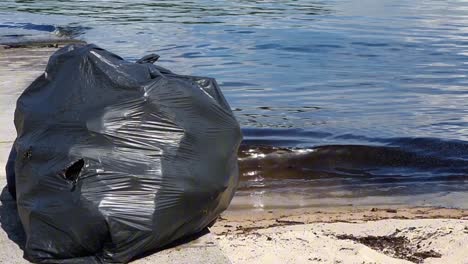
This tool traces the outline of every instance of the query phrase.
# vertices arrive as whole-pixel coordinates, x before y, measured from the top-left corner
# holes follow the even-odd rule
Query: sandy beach
[[[318,209],[278,210],[251,212],[226,212],[210,231],[217,235],[216,239],[223,251],[233,263],[468,263],[468,210],[433,208],[377,208],[340,208]]]
[[[317,208],[257,210],[227,210],[211,229],[215,241],[207,243],[218,246],[230,262],[235,263],[468,263],[468,210],[427,207],[384,206],[359,207],[355,206],[323,208]],[[56,50],[57,45],[41,44],[18,48],[0,47],[1,116],[2,126],[0,130],[2,137],[0,141],[0,164],[4,165],[15,134],[13,123],[13,115],[16,98],[29,83],[43,71],[49,55]],[[0,263],[27,263],[22,257],[22,252],[16,238],[12,234],[11,226],[8,222],[15,210],[6,210],[7,206],[15,208],[10,199],[9,203],[2,202],[2,219]],[[185,258],[178,263],[200,263],[190,258]],[[6,183],[3,169],[0,174],[2,186]],[[15,228],[21,228],[16,221]],[[466,204],[459,200],[459,204]]]

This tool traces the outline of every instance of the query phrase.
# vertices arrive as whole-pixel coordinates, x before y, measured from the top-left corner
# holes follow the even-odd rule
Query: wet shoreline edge
[[[56,38],[58,39],[51,38],[53,39],[35,40],[30,40],[20,39],[17,41],[12,41],[14,42],[8,41],[4,42],[0,41],[0,49],[4,49],[27,48],[59,48],[71,44],[86,44],[87,42],[82,40],[76,39],[70,39]]]

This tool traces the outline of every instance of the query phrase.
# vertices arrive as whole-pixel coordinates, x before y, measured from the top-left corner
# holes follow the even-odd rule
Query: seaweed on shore
[[[337,239],[350,240],[360,243],[369,247],[375,250],[381,251],[385,254],[393,257],[407,260],[416,263],[421,263],[427,258],[440,258],[441,254],[433,250],[425,251],[417,251],[411,246],[411,242],[407,237],[401,236],[374,236],[358,237],[351,235],[337,235]]]

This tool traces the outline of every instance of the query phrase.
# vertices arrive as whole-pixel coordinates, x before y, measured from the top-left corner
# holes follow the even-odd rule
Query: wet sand
[[[383,198],[377,199],[370,197],[364,199],[369,203],[358,203],[343,207],[344,201],[335,203],[324,198],[310,204],[303,204],[310,208],[286,209],[268,209],[263,201],[253,202],[256,206],[251,206],[253,198],[248,196],[234,199],[234,206],[227,211],[211,229],[215,237],[215,244],[219,244],[224,254],[234,263],[409,263],[413,262],[436,263],[467,263],[468,255],[468,211],[460,209],[449,209],[430,207],[413,207],[401,199],[397,207],[388,205]],[[4,124],[0,128],[0,164],[5,164],[9,150],[16,135],[13,124],[13,116],[16,98],[27,85],[42,72],[47,62],[47,58],[56,50],[56,45],[42,45],[19,48],[0,49],[0,62],[3,66],[0,72],[0,83],[2,87],[0,97],[0,121]],[[3,229],[1,243],[4,249],[0,262],[23,263],[20,248],[14,244],[15,237],[8,228],[12,227],[6,214],[14,211],[14,204],[3,204],[1,220]],[[466,203],[466,192],[456,194],[447,194],[454,207],[464,207]],[[301,205],[300,199],[290,197],[285,199],[284,208],[291,208],[291,203]],[[193,259],[185,258],[181,263],[194,263]],[[17,218],[13,224],[18,228]],[[4,180],[4,172],[0,176]],[[385,207],[378,206],[385,203]],[[164,255],[170,259],[171,255]],[[319,206],[325,204],[329,207]]]

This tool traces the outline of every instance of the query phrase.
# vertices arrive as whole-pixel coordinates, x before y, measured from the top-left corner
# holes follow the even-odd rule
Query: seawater
[[[145,0],[125,1],[113,0],[99,1],[5,0],[0,3],[0,42],[6,42],[63,37],[78,38],[110,50],[129,60],[135,60],[150,52],[162,56],[158,63],[179,73],[215,77],[243,128],[245,138],[240,154],[242,181],[234,204],[240,207],[251,206],[261,208],[337,204],[410,203],[451,205],[443,198],[468,192],[468,3],[464,1],[407,0],[279,1],[153,1]],[[458,201],[457,206],[468,206]]]

